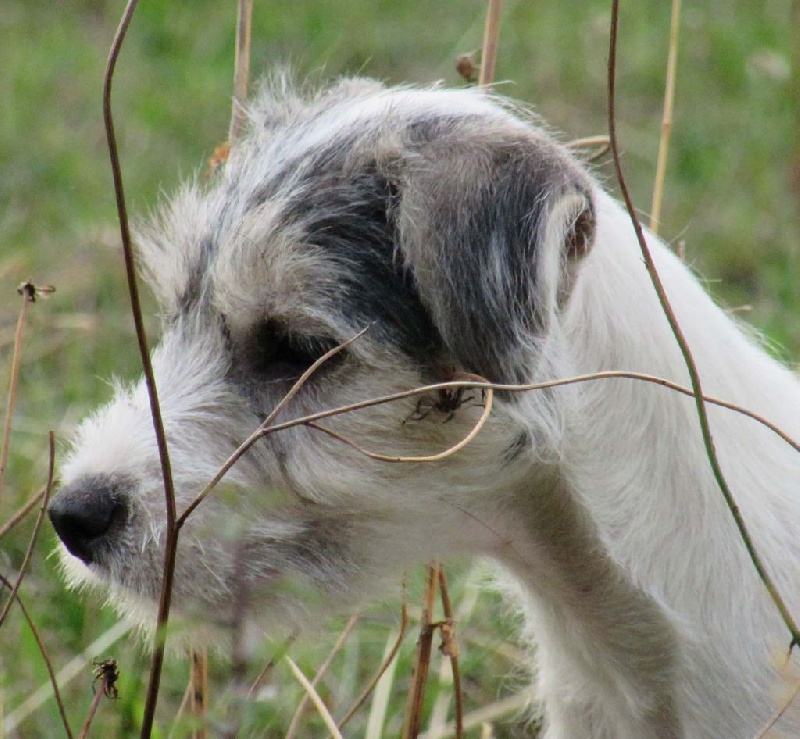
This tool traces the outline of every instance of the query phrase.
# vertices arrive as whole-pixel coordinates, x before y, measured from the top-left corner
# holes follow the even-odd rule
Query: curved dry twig
[[[615,97],[616,58],[619,12],[619,0],[612,0],[612,8],[608,66],[608,121],[613,161],[617,179],[637,238],[646,267],[660,304],[681,352],[690,377],[700,427],[710,466],[751,560],[791,635],[790,648],[800,645],[800,632],[789,610],[761,560],[722,471],[711,432],[699,373],[687,341],[673,310],[655,265],[623,175],[616,132]]]
[[[404,576],[402,587],[401,610],[401,620],[399,630],[394,645],[375,674],[363,690],[352,706],[338,723],[339,730],[343,730],[345,726],[360,709],[372,693],[376,686],[398,654],[408,626],[408,615],[406,581]]]
[[[58,708],[64,730],[69,739],[74,739],[65,710],[56,675],[40,635],[28,611],[19,595],[14,589],[10,581],[0,574],[0,585],[8,589],[12,593],[11,598],[16,600],[32,634],[39,650],[48,672],[50,682]]]
[[[342,442],[371,459],[393,463],[422,463],[439,461],[461,450],[473,440],[484,426],[492,410],[493,396],[493,390],[489,387],[486,391],[486,398],[483,411],[480,417],[467,434],[461,441],[436,454],[423,456],[402,456],[388,455],[369,451],[341,434],[312,421],[306,423],[309,427],[325,433],[335,439]]]
[[[511,392],[522,392],[540,390],[600,380],[617,379],[628,379],[657,385],[690,397],[696,397],[693,390],[668,379],[643,373],[620,370],[611,370],[527,384],[506,384],[482,382],[471,380],[455,380],[427,385],[350,404],[296,418],[273,426],[265,427],[266,423],[276,415],[279,408],[284,404],[283,400],[267,420],[242,443],[220,468],[214,477],[195,498],[179,519],[182,526],[188,516],[210,493],[236,462],[261,438],[272,433],[301,425],[305,425],[334,416],[387,403],[448,389],[475,389]],[[775,434],[800,453],[800,444],[779,427],[761,416],[736,404],[704,394],[703,400],[707,403],[721,407],[754,420]],[[292,390],[296,391],[305,379],[301,377]],[[328,357],[329,353],[315,363],[314,369]],[[337,346],[332,352],[342,348]]]
[[[48,476],[40,510],[35,523],[24,559],[21,565],[10,596],[0,613],[0,628],[2,626],[25,575],[44,519],[54,479],[55,444],[53,431],[49,431],[49,451]]]

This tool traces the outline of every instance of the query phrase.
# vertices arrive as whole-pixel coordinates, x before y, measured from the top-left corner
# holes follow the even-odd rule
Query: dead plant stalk
[[[689,373],[701,431],[709,462],[715,478],[729,508],[751,560],[777,608],[791,636],[790,649],[800,644],[800,633],[785,603],[758,555],[747,528],[721,469],[711,431],[699,374],[693,356],[672,308],[656,268],[623,175],[616,132],[615,95],[616,59],[619,13],[619,0],[612,0],[612,9],[608,64],[608,121],[613,161],[617,179],[639,243],[644,262],[664,313],[667,318]]]
[[[15,330],[9,385],[3,434],[2,450],[0,452],[0,507],[2,503],[2,496],[10,446],[10,437],[19,376],[19,372],[21,361],[23,333],[30,304],[35,301],[35,288],[30,282],[22,284],[18,290],[22,296],[23,300]]]

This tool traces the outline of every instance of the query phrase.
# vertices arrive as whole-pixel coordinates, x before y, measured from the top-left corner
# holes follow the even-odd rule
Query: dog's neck
[[[604,379],[585,384],[575,393],[566,393],[566,426],[560,460],[545,482],[539,479],[517,499],[526,510],[507,563],[525,588],[531,625],[539,642],[539,661],[548,680],[573,682],[577,694],[610,693],[602,705],[577,698],[574,706],[549,705],[549,710],[577,716],[575,727],[595,721],[599,736],[614,735],[613,706],[629,716],[642,714],[641,736],[679,736],[669,729],[683,723],[686,736],[706,736],[708,730],[737,732],[771,708],[752,701],[775,676],[775,654],[788,645],[789,636],[754,569],[713,476],[702,443],[694,401],[662,387],[626,379]],[[625,212],[601,195],[601,227],[595,249],[584,264],[562,321],[571,375],[608,370],[633,370],[689,385],[685,364],[648,278]],[[759,350],[702,291],[687,269],[655,239],[653,256],[698,365],[705,394],[740,403],[776,422],[796,438],[800,438],[800,383],[786,370]],[[709,414],[719,458],[760,552],[784,594],[796,598],[798,574],[790,563],[800,559],[800,499],[790,481],[800,479],[800,457],[787,445],[754,422],[725,410],[711,407]],[[739,711],[711,716],[710,705],[739,706]]]

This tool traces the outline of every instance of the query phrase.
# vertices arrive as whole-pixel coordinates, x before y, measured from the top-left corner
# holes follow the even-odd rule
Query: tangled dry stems
[[[791,647],[800,644],[800,632],[760,561],[719,466],[708,423],[706,404],[719,406],[757,421],[800,452],[800,445],[776,425],[743,407],[703,394],[696,366],[660,281],[630,199],[620,165],[615,124],[615,79],[619,0],[613,1],[609,61],[609,141],[620,186],[634,226],[648,271],[689,370],[691,389],[662,378],[626,371],[604,372],[524,385],[495,384],[474,376],[425,386],[332,409],[282,423],[274,421],[318,367],[359,338],[365,330],[328,352],[303,374],[262,425],[244,442],[180,516],[176,513],[167,448],[140,307],[119,162],[110,107],[111,84],[116,61],[137,1],[129,0],[111,49],[104,87],[104,112],[118,204],[120,226],[131,304],[159,448],[164,479],[168,532],[163,584],[158,617],[159,629],[153,656],[141,736],[150,736],[163,658],[164,628],[168,620],[172,577],[178,534],[185,521],[210,493],[225,474],[260,437],[301,424],[323,432],[372,459],[387,462],[436,462],[461,450],[476,437],[491,413],[494,391],[527,392],[592,381],[622,379],[652,383],[695,399],[697,411],[709,462],[753,562],[791,634]],[[463,440],[440,453],[416,457],[400,457],[369,451],[318,423],[322,419],[397,400],[437,392],[470,388],[479,389],[485,393],[484,411]],[[443,571],[435,563],[429,567],[422,627],[404,735],[417,736],[433,634],[437,627],[452,627],[453,618]],[[6,534],[41,501],[41,507],[25,558],[14,585],[0,574],[3,586],[11,592],[0,616],[1,626],[13,600],[18,603],[39,647],[49,673],[66,734],[71,736],[54,672],[35,627],[18,594],[39,531],[53,482],[53,439],[51,433],[48,484],[0,529],[0,537]],[[301,682],[335,737],[364,702],[397,653],[409,620],[404,598],[400,634],[387,660],[356,702],[337,726],[310,683],[285,653],[293,639],[285,644],[282,656]],[[653,203],[654,228],[663,194],[663,165],[671,123],[679,0],[674,0],[671,40],[662,135],[663,155],[659,153],[659,169]],[[11,377],[0,466],[0,494],[7,465],[10,429],[19,368],[21,339],[27,308],[34,296],[26,291],[15,335]],[[501,1],[489,2],[480,84],[490,82],[494,68]],[[463,711],[458,676],[457,650],[451,650],[456,696],[456,736],[463,731]],[[438,582],[444,603],[445,621],[437,624],[432,621],[433,600]],[[240,29],[249,25],[250,3],[241,0]],[[243,52],[237,54],[237,98],[240,90],[241,69],[245,69]],[[254,695],[276,660],[267,665],[250,690]],[[800,692],[798,684],[776,716],[776,721]],[[342,644],[355,622],[354,618],[340,638]],[[760,733],[766,736],[774,721]],[[232,121],[231,140],[236,129]]]

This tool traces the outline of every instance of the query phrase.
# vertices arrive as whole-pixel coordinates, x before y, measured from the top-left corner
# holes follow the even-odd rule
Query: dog
[[[369,80],[348,79],[304,95],[282,80],[266,85],[249,110],[250,132],[211,181],[188,183],[138,235],[139,253],[163,314],[163,336],[152,357],[181,512],[235,450],[269,415],[300,375],[329,350],[365,331],[315,372],[286,407],[280,421],[472,373],[496,384],[531,383],[614,369],[646,373],[689,386],[687,369],[644,265],[630,217],[576,158],[520,106],[478,89],[389,89]],[[304,424],[259,439],[188,519],[179,539],[173,601],[178,612],[224,630],[239,608],[253,624],[297,626],[354,606],[413,564],[468,554],[495,560],[523,609],[528,637],[536,644],[531,695],[541,707],[547,739],[750,738],[780,705],[788,633],[748,555],[708,463],[693,398],[634,379],[606,379],[528,392],[499,392],[485,427],[466,448],[439,461],[407,465],[376,461]],[[164,490],[147,394],[141,383],[116,387],[111,402],[81,424],[49,514],[59,536],[63,566],[71,583],[101,587],[120,611],[138,624],[152,624],[162,579],[165,532]],[[705,393],[745,406],[800,439],[800,383],[710,299],[687,267],[656,237],[647,235],[655,263],[699,368]],[[707,408],[722,469],[772,578],[797,614],[800,570],[800,455],[767,429],[725,408]],[[438,453],[464,437],[482,412],[478,398],[436,396],[383,404],[326,419],[327,428],[363,447],[398,456]],[[788,731],[798,731],[797,715],[783,717]]]

